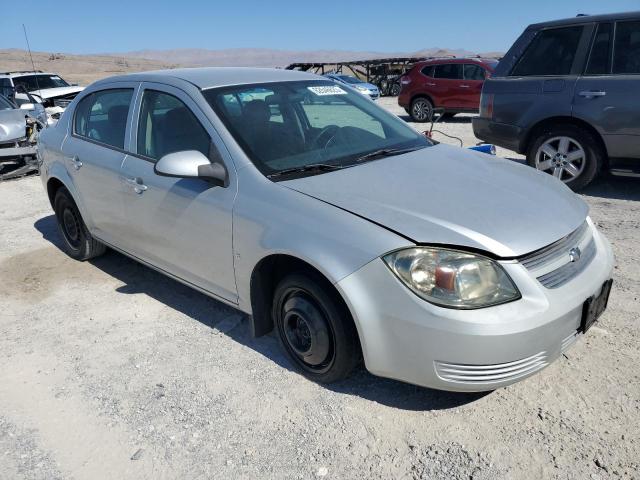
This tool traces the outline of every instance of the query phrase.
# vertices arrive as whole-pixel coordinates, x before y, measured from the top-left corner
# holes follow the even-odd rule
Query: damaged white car
[[[46,114],[42,105],[38,103],[24,103],[19,107],[13,102],[0,94],[0,180],[14,178],[38,171],[36,148],[39,131],[46,126]]]
[[[39,71],[17,71],[0,73],[0,93],[14,101],[19,106],[25,103],[32,103],[30,96],[35,98],[37,103],[42,104],[46,109],[49,124],[55,123],[64,110],[84,87],[68,83],[57,74],[44,72]]]

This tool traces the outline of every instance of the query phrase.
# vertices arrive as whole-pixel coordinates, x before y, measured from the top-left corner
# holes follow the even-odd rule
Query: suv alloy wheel
[[[591,182],[597,174],[603,161],[603,155],[598,144],[590,133],[578,127],[571,125],[555,126],[543,132],[532,142],[527,155],[527,161],[530,166],[550,174],[562,181],[573,190],[579,190]]]

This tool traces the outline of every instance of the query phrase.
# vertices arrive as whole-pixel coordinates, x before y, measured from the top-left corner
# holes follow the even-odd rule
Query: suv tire
[[[286,276],[277,286],[273,296],[272,313],[275,327],[281,346],[295,365],[307,378],[320,383],[329,383],[345,379],[360,361],[361,355],[357,332],[350,313],[334,292],[329,290],[320,276],[309,273],[295,273]]]
[[[433,115],[433,105],[429,99],[422,97],[418,97],[412,101],[409,111],[409,114],[412,120],[419,123],[427,122],[431,120]]]
[[[575,191],[580,190],[592,182],[600,170],[604,160],[604,154],[600,146],[591,133],[579,127],[572,125],[557,125],[545,129],[531,140],[527,153],[527,163],[531,166],[547,173],[552,174],[561,180],[570,188]]]
[[[106,246],[93,238],[89,232],[75,203],[70,193],[64,186],[58,189],[54,198],[54,210],[57,222],[58,229],[63,241],[63,250],[71,257],[77,260],[83,261],[103,254],[106,250]]]

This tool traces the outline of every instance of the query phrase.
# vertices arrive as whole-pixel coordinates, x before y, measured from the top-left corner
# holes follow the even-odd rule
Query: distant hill
[[[173,68],[184,66],[234,66],[283,67],[296,62],[335,62],[378,58],[401,57],[446,56],[460,56],[475,55],[476,53],[464,50],[456,50],[437,48],[431,48],[413,52],[377,52],[324,50],[302,51],[262,49],[232,49],[216,50],[194,49],[158,50],[146,50],[116,54],[81,55],[44,52],[33,52],[33,58],[36,69],[58,73],[69,82],[86,85],[98,79],[118,74]],[[0,49],[0,72],[32,69],[28,52],[18,49]],[[495,57],[499,57],[501,53],[492,52],[481,55]]]
[[[377,58],[400,57],[447,56],[462,56],[475,55],[479,53],[460,49],[429,48],[413,52],[382,52],[360,51],[323,50],[301,51],[265,49],[255,48],[245,48],[241,49],[229,49],[217,50],[195,49],[155,50],[145,50],[123,53],[117,55],[126,58],[148,59],[190,66],[244,66],[267,67],[284,67],[292,63],[305,62],[311,63],[318,62],[337,62]],[[480,53],[490,57],[502,56],[499,52]]]
[[[76,55],[57,53],[33,52],[33,58],[36,69],[57,73],[70,83],[77,83],[81,85],[87,85],[98,79],[119,74],[160,69],[174,68],[177,66],[169,62],[107,55]],[[18,49],[0,50],[0,72],[22,70],[31,70],[32,66],[28,52]]]

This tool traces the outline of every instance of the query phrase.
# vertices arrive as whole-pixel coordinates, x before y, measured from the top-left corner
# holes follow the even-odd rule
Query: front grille
[[[588,223],[585,221],[580,227],[570,234],[562,239],[548,246],[534,252],[520,259],[520,263],[524,265],[529,270],[533,270],[541,268],[554,261],[560,257],[568,255],[569,250],[579,244],[581,240],[584,236],[588,229]]]
[[[515,380],[534,373],[548,365],[547,356],[547,352],[543,351],[529,357],[519,360],[507,363],[488,365],[472,365],[456,364],[434,361],[437,375],[443,380],[451,382],[470,384],[485,384],[509,381]]]
[[[584,270],[590,263],[596,255],[596,245],[589,224],[585,221],[580,227],[567,236],[550,245],[525,256],[519,259],[520,263],[531,272],[543,286],[550,289],[562,286]],[[580,254],[578,258],[571,256],[572,250]]]
[[[580,259],[575,262],[570,262],[565,264],[561,267],[539,277],[538,280],[546,287],[551,289],[560,287],[561,286],[583,271],[595,257],[596,251],[595,242],[592,238],[585,249],[581,253]]]

